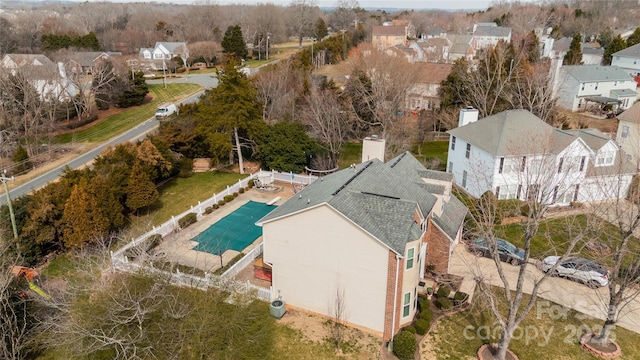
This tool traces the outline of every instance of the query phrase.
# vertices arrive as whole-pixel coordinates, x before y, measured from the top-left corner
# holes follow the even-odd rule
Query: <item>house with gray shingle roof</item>
[[[406,152],[385,163],[377,159],[366,161],[354,167],[342,170],[317,180],[257,222],[263,228],[264,262],[272,267],[272,287],[289,306],[333,317],[332,307],[339,293],[344,307],[347,323],[380,334],[388,341],[404,326],[410,324],[416,312],[416,294],[427,264],[433,264],[437,271],[447,272],[450,255],[462,236],[462,225],[468,209],[451,194],[452,179],[449,175],[428,170],[410,153]]]
[[[636,91],[636,83],[628,72],[617,66],[583,65],[561,66],[554,88],[558,98],[558,106],[574,111],[581,110],[587,110],[592,107],[599,108],[610,103],[614,108],[626,109],[632,106],[638,95]]]
[[[635,170],[626,153],[611,139],[596,129],[564,130],[554,128],[527,110],[508,110],[467,124],[449,131],[450,137],[447,172],[452,174],[457,184],[473,196],[478,197],[490,190],[500,199],[533,199],[551,206],[568,205],[572,202],[586,202],[625,198]]]
[[[162,69],[166,66],[166,62],[174,58],[179,58],[186,62],[189,57],[189,50],[185,42],[157,42],[153,48],[140,48],[139,55],[141,61],[148,66],[154,69]]]
[[[632,76],[640,76],[640,43],[639,43],[617,52],[612,54],[612,60],[611,65],[619,66],[621,68],[625,70]]]
[[[481,23],[477,24],[474,24],[473,31],[473,36],[476,41],[476,49],[486,49],[492,46],[496,46],[500,40],[507,42],[508,44],[511,40],[511,29],[509,28],[499,26],[495,23]]]

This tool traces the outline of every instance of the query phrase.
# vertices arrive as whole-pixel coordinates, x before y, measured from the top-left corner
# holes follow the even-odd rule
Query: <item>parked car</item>
[[[551,274],[553,276],[565,277],[575,281],[584,283],[591,288],[603,287],[608,285],[608,271],[602,266],[590,260],[582,258],[567,258],[561,262]],[[542,270],[546,273],[550,271],[555,264],[559,261],[560,257],[558,256],[549,256],[544,259],[542,263]]]
[[[507,262],[513,265],[519,265],[523,263],[525,254],[524,250],[503,239],[495,238],[499,257],[501,261]],[[491,257],[489,250],[489,247],[485,238],[479,237],[470,243],[469,250],[478,256]]]

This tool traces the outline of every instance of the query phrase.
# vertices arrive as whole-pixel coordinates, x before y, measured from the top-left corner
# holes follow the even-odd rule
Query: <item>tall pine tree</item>
[[[225,53],[229,56],[231,56],[237,59],[245,59],[248,53],[248,50],[245,43],[240,25],[236,25],[234,26],[229,26],[223,37],[221,44]]]
[[[66,248],[81,248],[92,242],[96,241],[100,236],[108,232],[109,228],[109,220],[104,215],[95,196],[90,191],[87,179],[83,178],[78,184],[74,186],[70,196],[65,204],[62,222],[64,224],[63,241]]]
[[[582,59],[583,55],[581,50],[582,42],[582,35],[578,32],[573,38],[570,44],[570,47],[568,51],[565,55],[563,61],[563,65],[578,65],[582,64]]]
[[[603,65],[610,65],[612,61],[612,55],[617,52],[626,48],[628,46],[623,38],[619,35],[613,38],[613,39],[605,49],[602,62]]]
[[[136,161],[132,169],[130,176],[126,202],[126,206],[132,211],[136,211],[142,208],[147,207],[155,202],[159,196],[159,194],[154,184],[150,179],[148,174],[144,170],[140,161]]]

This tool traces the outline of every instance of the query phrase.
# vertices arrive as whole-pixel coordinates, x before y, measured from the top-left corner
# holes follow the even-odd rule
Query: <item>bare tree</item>
[[[304,121],[309,127],[311,133],[310,136],[318,140],[321,146],[329,152],[332,162],[329,169],[337,166],[338,154],[344,143],[346,137],[347,123],[347,116],[340,103],[336,94],[330,89],[317,89],[312,91],[310,95],[306,97],[308,108]]]
[[[329,314],[331,314],[332,322],[328,325],[331,338],[330,338],[337,350],[340,349],[342,344],[345,339],[347,313],[346,302],[346,291],[339,281],[337,281],[335,296],[329,305]]]
[[[530,134],[521,138],[518,144],[513,143],[508,145],[510,154],[528,154],[526,162],[521,155],[504,159],[501,172],[504,176],[517,178],[517,189],[509,190],[507,185],[501,186],[499,198],[519,198],[522,202],[512,202],[510,207],[506,205],[499,205],[495,196],[489,193],[480,197],[471,212],[473,223],[469,236],[486,238],[489,253],[494,265],[490,270],[477,264],[469,264],[482,295],[487,299],[491,313],[496,319],[501,330],[499,342],[493,354],[495,359],[504,360],[510,343],[517,328],[534,306],[541,286],[562,260],[572,254],[590,232],[575,216],[569,216],[564,218],[567,237],[561,241],[554,240],[544,229],[542,225],[548,210],[558,199],[566,196],[573,196],[574,189],[570,186],[579,168],[581,157],[571,148],[567,149],[562,161],[555,156],[555,142],[552,135]],[[502,234],[496,225],[505,214],[520,214],[519,226],[521,230],[518,242],[524,251],[523,260],[514,264],[501,263],[497,240]],[[546,242],[550,249],[546,255],[560,255],[560,260],[548,273],[542,273],[536,270],[534,260],[531,256],[533,238]],[[489,176],[495,169],[488,169],[486,164],[478,163],[472,173],[476,184],[489,184]],[[532,294],[527,299],[525,292]]]
[[[317,8],[316,9],[317,0],[293,0],[290,6],[291,15],[290,16],[291,21],[290,24],[293,34],[298,38],[298,45],[300,49],[302,46],[302,40],[305,35],[309,35],[313,26]]]
[[[303,75],[300,70],[295,70],[291,59],[285,59],[276,64],[263,68],[253,80],[253,84],[257,87],[258,97],[262,104],[262,116],[264,121],[270,123],[288,118],[293,118],[295,112],[296,100],[302,91],[302,83]]]

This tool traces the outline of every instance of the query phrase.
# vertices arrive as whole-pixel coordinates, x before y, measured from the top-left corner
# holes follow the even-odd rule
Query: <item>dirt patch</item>
[[[330,342],[330,320],[302,311],[295,309],[288,309],[285,315],[279,321],[280,323],[298,331],[302,334],[303,340],[318,343]],[[345,346],[343,346],[344,351],[339,350],[335,353],[345,359],[382,359],[380,350],[382,345],[382,339],[375,336],[353,328],[347,328],[345,335]]]

